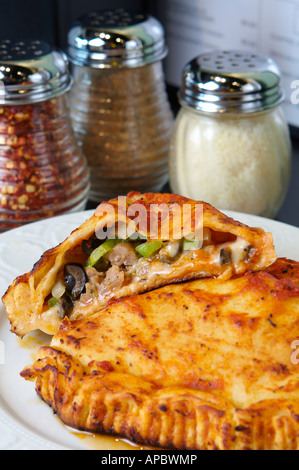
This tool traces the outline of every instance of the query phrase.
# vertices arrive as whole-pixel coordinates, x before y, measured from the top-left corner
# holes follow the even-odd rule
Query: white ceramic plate
[[[45,342],[50,341],[47,336],[40,334],[29,335],[23,342],[10,332],[9,322],[6,317],[3,305],[0,301],[0,449],[60,450],[67,449],[73,450],[88,449],[126,449],[130,448],[125,442],[113,439],[97,438],[82,434],[77,434],[63,425],[48,406],[37,397],[33,384],[22,379],[19,374],[22,369],[33,361],[38,348]],[[93,211],[88,211],[57,217],[25,226],[0,235],[0,299],[15,277],[29,271],[44,251],[57,245],[65,239],[71,232],[92,215]],[[276,249],[278,256],[299,260],[299,228],[294,227],[271,220],[249,215],[230,212],[226,213],[232,217],[251,226],[258,226],[273,233]]]

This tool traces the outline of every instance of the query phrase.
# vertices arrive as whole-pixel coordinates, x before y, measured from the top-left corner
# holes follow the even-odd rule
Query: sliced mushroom
[[[176,241],[172,242],[169,242],[160,250],[159,255],[160,260],[164,263],[169,263],[173,262],[174,258],[176,258],[179,253],[181,249],[182,244],[181,241]]]
[[[71,296],[72,300],[77,300],[82,293],[84,292],[86,284],[88,280],[87,275],[84,269],[81,265],[76,263],[66,264],[64,268],[64,279],[66,290]]]
[[[64,317],[70,315],[73,309],[74,305],[73,301],[69,293],[68,292],[64,292],[66,293],[59,299],[58,306],[58,316],[62,319],[66,318]]]
[[[222,265],[227,264],[231,262],[231,252],[226,249],[221,249],[220,254],[220,264]]]

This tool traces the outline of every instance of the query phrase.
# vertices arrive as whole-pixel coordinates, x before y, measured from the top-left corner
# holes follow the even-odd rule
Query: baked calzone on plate
[[[72,233],[63,243],[45,253],[30,272],[17,278],[10,287],[2,299],[12,326],[12,331],[21,336],[37,328],[51,335],[57,331],[64,317],[68,317],[72,321],[97,312],[111,300],[134,294],[139,294],[169,284],[197,278],[212,277],[227,279],[236,274],[263,269],[276,260],[272,236],[261,229],[249,227],[228,217],[208,204],[191,200],[171,194],[142,194],[133,192],[124,197],[115,199],[101,204],[93,216]]]
[[[298,263],[287,260],[280,260],[266,271],[248,273],[228,280],[204,279],[168,286],[146,293],[119,300],[87,318],[72,322],[66,317],[50,346],[41,348],[38,360],[21,373],[24,378],[36,382],[36,392],[59,416],[69,426],[93,432],[119,435],[139,443],[176,449],[283,450],[299,449],[299,350],[299,305],[298,276]]]

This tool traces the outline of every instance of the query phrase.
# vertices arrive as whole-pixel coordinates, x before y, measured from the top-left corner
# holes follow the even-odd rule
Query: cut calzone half
[[[198,278],[213,277],[228,279],[233,275],[239,275],[249,270],[255,271],[268,267],[276,258],[272,235],[259,228],[252,228],[230,218],[206,203],[195,201],[172,194],[144,194],[133,192],[125,196],[100,204],[93,216],[83,224],[58,246],[45,252],[30,272],[17,278],[2,298],[13,330],[20,337],[37,328],[49,334],[54,334],[66,316],[72,321],[92,314],[107,305],[109,301],[134,294],[140,294],[165,285]]]

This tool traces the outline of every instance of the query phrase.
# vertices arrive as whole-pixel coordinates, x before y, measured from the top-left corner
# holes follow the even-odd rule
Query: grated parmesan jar
[[[291,143],[288,126],[280,105],[283,99],[283,93],[280,82],[280,72],[276,64],[270,59],[264,56],[236,51],[215,52],[200,56],[187,64],[183,72],[183,82],[179,95],[181,108],[177,116],[171,140],[169,160],[170,182],[172,191],[186,197],[205,201],[220,209],[244,212],[271,218],[275,217],[286,195],[289,183],[291,167]]]

